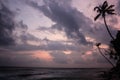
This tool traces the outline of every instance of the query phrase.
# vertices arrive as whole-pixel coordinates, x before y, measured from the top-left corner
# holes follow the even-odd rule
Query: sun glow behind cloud
[[[72,53],[72,52],[68,50],[64,50],[66,51],[62,51],[67,55],[68,55]]]
[[[32,56],[34,58],[35,58],[45,61],[50,62],[54,59],[53,58],[47,51],[35,51]]]

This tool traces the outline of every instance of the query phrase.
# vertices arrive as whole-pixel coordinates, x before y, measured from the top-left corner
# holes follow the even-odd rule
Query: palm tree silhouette
[[[106,28],[111,38],[114,40],[114,38],[111,33],[106,22],[106,14],[111,15],[115,15],[114,11],[116,10],[113,9],[114,5],[111,5],[109,6],[107,1],[103,1],[105,2],[101,5],[95,7],[94,10],[95,11],[97,11],[98,15],[94,18],[95,22],[101,15],[103,17]]]
[[[114,67],[115,67],[113,63],[103,54],[99,46],[102,44],[100,43],[96,43],[96,45],[100,53],[110,64]]]

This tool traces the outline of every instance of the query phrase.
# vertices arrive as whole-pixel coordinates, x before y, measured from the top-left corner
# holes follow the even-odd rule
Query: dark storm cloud
[[[21,37],[21,39],[26,38],[22,35],[24,35],[28,28],[28,26],[27,25],[23,23],[23,21],[18,22],[14,20],[16,19],[15,18],[18,14],[17,15],[16,11],[11,10],[11,8],[9,6],[11,2],[12,1],[8,1],[2,0],[0,2],[0,37],[1,35],[0,40],[0,46],[6,46],[16,44],[16,41],[18,37],[17,34],[22,34]],[[30,37],[32,37],[32,35],[28,34],[27,34],[29,38],[31,41]]]
[[[54,26],[54,28],[65,31],[67,36],[69,37],[67,38],[71,38],[75,39],[82,44],[88,44],[88,43],[85,38],[81,31],[80,32],[81,27],[89,27],[89,23],[88,18],[87,18],[80,12],[70,6],[70,1],[65,2],[65,0],[60,1],[56,0],[44,0],[45,5],[41,6],[40,7],[37,3],[33,2],[29,3],[31,6],[43,12],[45,16],[49,17],[52,21],[56,22],[56,24],[52,26]]]
[[[5,5],[4,4],[1,0],[0,3],[0,46],[5,46],[14,44],[14,39],[12,37],[12,33],[15,27],[14,24],[14,19],[13,21],[14,17],[14,13],[13,12],[9,10],[9,8]]]
[[[29,33],[25,33],[19,36],[19,37],[22,43],[23,43],[27,45],[27,41],[33,41],[40,42],[40,39],[36,37]]]
[[[20,29],[18,30],[21,30],[23,32],[27,31],[28,27],[27,25],[22,22],[24,21],[22,21],[18,22],[15,26],[18,26],[16,27]]]

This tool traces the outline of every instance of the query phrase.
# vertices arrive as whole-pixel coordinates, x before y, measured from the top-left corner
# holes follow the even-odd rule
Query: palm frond
[[[99,13],[94,19],[95,21],[100,17],[101,13]]]
[[[94,12],[95,11],[100,8],[97,6],[94,8]]]
[[[94,11],[100,12],[101,10],[98,6],[94,8]]]
[[[114,7],[116,5],[111,5],[106,9],[110,9]]]
[[[106,1],[105,0],[102,6],[102,9],[106,9],[108,5],[108,2]]]
[[[111,12],[107,12],[107,14],[111,15],[115,15],[116,13]]]
[[[112,9],[108,9],[105,11],[110,11],[114,12],[116,10]]]
[[[95,22],[100,16],[105,17],[107,13],[108,14],[113,15],[116,13],[114,11],[116,10],[113,9],[114,5],[111,5],[109,6],[107,1],[103,1],[105,2],[101,5],[95,7],[94,10],[95,11],[97,11],[98,15],[94,18]]]

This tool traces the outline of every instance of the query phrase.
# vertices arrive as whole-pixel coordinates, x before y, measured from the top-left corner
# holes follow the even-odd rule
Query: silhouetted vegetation
[[[115,14],[114,11],[116,10],[113,9],[114,5],[111,5],[109,6],[107,1],[106,0],[103,4],[98,6],[94,8],[94,11],[97,11],[98,15],[94,18],[95,22],[100,16],[102,16],[104,20],[105,26],[109,34],[112,39],[109,46],[109,49],[105,51],[108,53],[108,54],[111,60],[108,59],[101,50],[99,46],[101,45],[101,43],[97,43],[96,46],[97,46],[99,51],[104,58],[114,67],[112,68],[108,71],[103,73],[102,76],[105,80],[120,80],[120,31],[118,31],[115,38],[113,36],[110,31],[108,26],[106,22],[106,17],[107,13],[109,15],[114,15]],[[110,61],[113,60],[114,60],[115,63],[114,64]]]
[[[101,15],[103,17],[106,28],[111,38],[114,40],[114,38],[111,33],[106,22],[106,17],[107,13],[109,15],[115,15],[114,11],[116,10],[113,9],[114,5],[111,5],[109,6],[107,1],[105,1],[102,5],[96,6],[94,9],[94,11],[97,11],[98,15],[94,18],[95,22]]]

